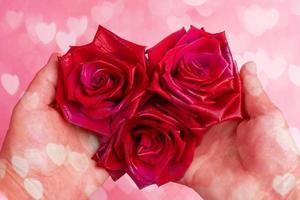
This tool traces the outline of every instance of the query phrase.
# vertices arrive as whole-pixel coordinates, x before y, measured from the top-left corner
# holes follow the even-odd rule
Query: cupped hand
[[[299,199],[300,187],[298,187],[300,178],[299,152],[293,141],[283,116],[277,107],[272,104],[263,89],[257,77],[255,63],[248,63],[241,69],[241,75],[244,91],[244,105],[246,118],[242,121],[229,121],[213,127],[206,134],[201,145],[197,148],[193,162],[180,183],[191,187],[205,199]],[[53,54],[48,63],[37,75],[15,108],[12,117],[9,130],[4,145],[0,154],[0,193],[10,199],[85,199],[104,182],[108,175],[103,169],[96,168],[91,158],[98,146],[97,137],[67,123],[52,105],[54,99],[57,76],[57,54]]]
[[[204,199],[213,200],[226,199],[230,200],[289,199],[300,199],[300,187],[298,187],[300,181],[299,158],[298,159],[299,152],[293,141],[286,122],[281,112],[270,100],[264,91],[257,77],[255,63],[249,62],[242,67],[241,74],[244,95],[245,118],[241,121],[229,121],[213,127],[206,134],[201,144],[196,150],[193,162],[180,182],[190,187],[200,194]]]
[[[104,182],[108,175],[105,170],[95,167],[95,163],[90,159],[98,147],[98,141],[96,136],[70,124],[65,121],[53,106],[57,77],[57,58],[58,54],[53,54],[50,58],[47,64],[36,76],[23,96],[18,103],[13,111],[9,129],[0,156],[0,194],[4,195],[9,199],[86,199]]]

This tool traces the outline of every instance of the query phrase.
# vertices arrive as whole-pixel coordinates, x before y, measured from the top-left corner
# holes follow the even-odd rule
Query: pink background
[[[52,1],[48,0],[0,0],[0,95],[1,99],[0,110],[0,144],[4,137],[7,129],[12,109],[15,104],[36,72],[45,64],[51,52],[56,51],[66,51],[69,45],[80,45],[91,41],[99,23],[103,25],[122,37],[137,43],[149,46],[153,45],[165,36],[183,26],[187,27],[191,24],[200,27],[204,26],[209,32],[217,32],[226,30],[233,54],[239,65],[248,60],[255,60],[259,67],[259,75],[265,88],[272,99],[283,111],[290,126],[292,134],[300,145],[300,120],[299,116],[300,112],[300,27],[300,0],[255,0],[251,1],[241,0],[105,0],[91,1],[81,0]],[[159,188],[152,186],[140,191],[136,187],[127,175],[115,183],[109,179],[93,198],[102,200],[111,199],[115,200],[128,199],[150,200],[167,199],[185,199],[194,200],[201,199],[193,191],[185,187],[171,183]]]

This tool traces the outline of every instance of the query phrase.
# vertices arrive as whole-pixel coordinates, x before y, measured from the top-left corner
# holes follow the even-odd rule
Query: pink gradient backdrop
[[[292,134],[297,140],[297,144],[300,145],[300,117],[300,55],[300,0],[294,0],[167,0],[101,0],[95,1],[75,0],[58,1],[42,0],[0,0],[0,96],[1,100],[0,109],[0,145],[5,135],[13,107],[34,75],[46,62],[51,52],[56,51],[66,51],[69,45],[79,45],[91,41],[99,23],[123,37],[137,43],[149,46],[153,45],[165,36],[183,26],[187,27],[191,24],[200,27],[204,26],[210,32],[226,31],[234,56],[240,66],[244,61],[253,60],[257,62],[259,67],[259,75],[265,88],[272,99],[283,111],[289,123]],[[91,199],[112,200],[132,199],[140,200],[183,199],[194,200],[201,199],[193,191],[185,187],[171,183],[159,188],[152,186],[140,191],[136,187],[127,175],[115,183],[110,178],[103,186]]]

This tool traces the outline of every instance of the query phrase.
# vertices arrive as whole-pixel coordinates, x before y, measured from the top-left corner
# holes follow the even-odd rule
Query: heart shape
[[[29,169],[29,165],[27,160],[21,157],[17,156],[13,156],[11,160],[12,166],[15,172],[21,176],[23,178],[27,176]]]
[[[49,143],[48,145],[47,143],[46,150],[47,154],[53,163],[54,163],[59,166],[63,164],[65,160],[66,156],[66,151],[64,145],[60,144],[53,143]]]
[[[262,49],[257,49],[257,51],[255,52],[245,52],[243,55],[242,63],[244,63],[249,60],[254,60],[257,64],[258,68],[258,72],[263,71],[268,78],[275,80],[279,78],[285,71],[287,67],[287,63],[286,59],[282,56],[270,56],[266,50]]]
[[[75,45],[76,41],[76,37],[74,33],[70,32],[72,33],[58,32],[56,35],[56,42],[59,48],[64,52],[66,52],[70,47],[71,46]]]
[[[81,172],[81,173],[86,171],[89,165],[89,161],[88,157],[84,154],[79,153],[71,151],[70,151],[68,155],[68,161],[69,163],[76,171]]]
[[[244,13],[243,19],[244,25],[247,30],[247,31],[256,36],[262,35],[264,32],[268,30],[273,28],[277,23],[279,19],[279,13],[277,9],[273,8],[265,9],[257,5],[252,5],[252,6],[246,9]]]
[[[92,19],[97,23],[101,24],[105,23],[110,20],[113,15],[114,11],[114,5],[110,2],[105,2],[100,5],[95,5],[97,6],[92,7],[91,12]]]
[[[300,66],[292,65],[290,65],[288,71],[289,78],[291,82],[295,85],[300,87]]]
[[[99,147],[99,142],[98,138],[94,135],[90,134],[83,134],[80,138],[80,140],[81,144],[85,147],[87,151],[91,153],[95,153],[96,151]]]
[[[87,29],[88,21],[87,17],[85,16],[83,16],[78,19],[73,17],[68,18],[67,23],[67,27],[68,25],[69,30],[78,36],[82,35],[86,30]]]
[[[275,191],[282,196],[284,196],[290,192],[293,187],[294,187],[296,183],[296,179],[295,176],[289,173],[287,173],[282,176],[277,176],[273,179],[272,186]]]
[[[13,29],[15,29],[19,27],[23,19],[23,12],[19,11],[7,11],[5,17],[5,19],[8,25]]]
[[[272,79],[275,80],[279,78],[283,73],[286,70],[287,66],[287,62],[283,56],[276,56],[269,60],[269,65],[266,65],[263,69],[267,76]]]
[[[13,95],[18,91],[19,85],[19,79],[17,75],[13,75],[5,73],[1,75],[1,83],[3,87],[6,91],[7,92],[11,95]]]
[[[49,24],[43,22],[39,22],[35,27],[35,30],[38,37],[40,41],[41,41],[45,44],[47,44],[51,42],[54,38],[56,31],[56,24],[53,22],[52,22]]]
[[[42,198],[44,189],[43,186],[40,181],[37,180],[32,178],[28,178],[24,180],[24,187],[25,189],[30,195],[31,196],[35,199],[40,199]]]
[[[291,150],[292,151],[296,154],[299,155],[300,153],[298,149],[298,147],[295,142],[294,138],[290,132],[289,130],[283,129],[278,129],[277,133],[276,134],[276,140],[277,142],[283,149],[287,151]]]

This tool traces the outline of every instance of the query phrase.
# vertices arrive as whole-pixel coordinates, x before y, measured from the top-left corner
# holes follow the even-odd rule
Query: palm
[[[90,159],[98,147],[98,142],[97,137],[85,131],[66,122],[57,111],[48,104],[53,100],[54,88],[50,86],[40,91],[39,88],[44,84],[50,84],[43,82],[37,78],[33,82],[14,110],[9,131],[6,138],[1,156],[13,164],[12,171],[16,171],[15,168],[22,168],[21,172],[17,172],[19,176],[25,180],[29,178],[39,181],[43,186],[43,196],[52,199],[85,199],[93,192],[104,182],[108,175],[105,171],[95,166],[95,163]],[[18,162],[13,161],[16,157]],[[69,186],[64,189],[63,185]],[[48,74],[48,72],[38,75]],[[56,191],[64,191],[59,193]]]
[[[273,106],[266,95],[263,91],[258,95],[251,95],[251,90],[254,86],[249,86],[245,79],[246,73],[244,68],[241,73],[244,79],[245,95],[245,107],[250,119],[245,119],[241,121],[228,121],[213,127],[206,133],[201,144],[196,150],[193,162],[186,173],[181,182],[193,188],[205,199],[277,199],[281,195],[286,195],[289,190],[285,191],[279,188],[272,182],[274,177],[278,175],[282,175],[295,169],[298,165],[297,155],[298,153],[289,134],[286,123],[282,115],[275,106]],[[271,195],[267,197],[267,192]],[[261,87],[258,83],[257,87]]]
[[[292,193],[296,174],[300,174],[299,163],[297,156],[299,154],[292,141],[283,117],[276,107],[272,104],[262,89],[255,75],[244,67],[241,72],[245,92],[244,107],[249,118],[239,121],[228,121],[213,127],[206,133],[201,144],[196,150],[194,159],[182,180],[179,182],[194,188],[204,199],[279,199],[288,195],[293,199],[299,199],[298,193]],[[7,161],[9,167],[7,175],[0,184],[0,188],[4,188],[9,192],[13,188],[23,186],[18,194],[18,199],[28,199],[28,194],[36,199],[40,196],[50,199],[86,199],[108,176],[106,172],[96,167],[90,158],[98,147],[98,143],[96,137],[66,122],[54,108],[49,106],[54,99],[57,74],[56,66],[57,55],[53,54],[48,63],[32,82],[29,88],[14,110],[9,131],[0,155],[0,165],[3,159]],[[15,193],[8,193],[8,199],[15,199]],[[26,181],[31,183],[30,188],[26,187]],[[3,171],[1,175],[3,180]],[[8,177],[8,181],[4,180]]]
[[[52,184],[62,180],[70,187],[64,189],[64,193],[52,193],[50,190],[48,196],[53,195],[62,195],[55,198],[64,199],[74,197],[82,197],[78,199],[84,199],[83,195],[87,195],[103,183],[107,175],[104,171],[97,168],[90,158],[97,148],[97,138],[85,132],[81,129],[68,124],[53,108],[45,108],[30,110],[26,110],[21,101],[20,105],[18,106],[15,114],[12,119],[12,126],[6,142],[12,144],[8,141],[20,141],[14,151],[18,152],[23,152],[24,158],[29,162],[30,170],[27,176],[33,176],[42,177],[41,182]],[[59,185],[52,191],[57,191],[61,190]],[[16,153],[22,157],[22,153]],[[40,158],[43,160],[36,160]]]

